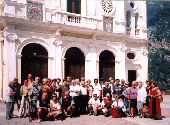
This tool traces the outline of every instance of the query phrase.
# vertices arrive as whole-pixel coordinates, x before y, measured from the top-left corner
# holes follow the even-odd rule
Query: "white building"
[[[34,77],[36,76],[52,78],[65,78],[70,75],[73,78],[79,78],[84,75],[86,79],[91,79],[93,83],[93,78],[103,78],[108,81],[110,76],[116,79],[125,79],[127,83],[136,80],[144,82],[148,77],[148,61],[147,52],[148,54],[147,46],[148,42],[147,37],[147,28],[146,1],[123,1],[101,0],[0,0],[0,34],[1,32],[0,53],[1,56],[0,61],[0,98],[5,99],[5,91],[10,81],[15,77],[19,77],[19,82],[23,84],[23,80],[28,78],[26,77],[30,72]]]

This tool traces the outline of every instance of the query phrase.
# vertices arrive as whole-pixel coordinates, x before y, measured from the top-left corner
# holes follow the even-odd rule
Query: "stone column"
[[[91,43],[90,45],[89,43],[90,51],[90,61],[91,59],[90,64],[90,70],[89,68],[90,72],[90,75],[89,73],[91,81],[93,82],[94,78],[97,78],[97,60],[96,62],[97,58],[96,49],[97,45],[96,47],[95,43]]]
[[[121,32],[125,33],[125,24],[126,26],[125,18],[125,14],[124,10],[125,12],[124,7],[124,1],[115,1],[118,2],[118,9],[117,7],[119,14],[120,12],[119,16],[118,21],[117,23],[119,28],[118,27],[117,32]]]
[[[90,74],[89,70],[91,69],[90,66],[90,60],[86,59],[85,60],[85,80],[89,79],[90,78]]]
[[[143,48],[142,55],[142,81],[144,84],[145,87],[146,85],[145,81],[148,79],[148,52],[146,48]],[[145,46],[147,46],[146,44]]]
[[[2,69],[3,65],[3,58],[2,53],[3,55],[3,51],[2,47],[3,47],[2,43],[4,39],[1,35],[0,37],[0,99],[4,98],[3,97],[3,67]]]
[[[62,79],[64,79],[65,78],[66,80],[65,75],[65,59],[67,58],[61,58],[61,66],[62,70],[61,68],[62,75]]]
[[[5,32],[4,35],[4,75],[3,84],[4,82],[3,87],[3,96],[4,94],[3,99],[7,98],[5,97],[6,93],[6,89],[8,86],[9,81],[11,81],[15,78],[13,77],[16,77],[16,60],[15,45],[15,40],[19,38],[18,37],[16,34],[10,33]]]
[[[21,59],[22,55],[16,55],[16,75],[18,78],[18,82],[21,83]]]
[[[134,14],[133,16],[131,12],[131,34],[133,36],[135,36],[135,16]]]
[[[126,80],[126,73],[125,60],[125,55],[126,57],[125,52],[127,48],[124,43],[122,46],[121,44],[121,66],[120,71],[121,69],[120,74],[120,81],[122,79]]]
[[[61,61],[62,54],[61,50],[62,51],[61,49],[62,41],[61,42],[59,39],[53,42],[55,49],[55,60],[54,58],[55,63],[54,66],[55,64],[54,68],[55,66],[54,70],[55,74],[55,78],[60,78],[62,80],[63,79],[62,74],[62,59]]]

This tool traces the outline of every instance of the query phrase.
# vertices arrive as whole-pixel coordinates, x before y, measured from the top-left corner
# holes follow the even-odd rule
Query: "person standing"
[[[150,107],[149,106],[149,99],[150,101],[149,90],[151,89],[151,85],[149,80],[146,80],[146,90],[147,94],[146,101],[146,106]]]
[[[127,115],[131,114],[129,112],[129,110],[130,106],[129,108],[128,95],[129,83],[126,83],[125,86],[125,88],[122,94],[124,97],[123,101],[124,103],[124,107],[125,105]]]
[[[28,95],[27,84],[28,84],[27,80],[24,80],[24,85],[22,85],[20,91],[22,98],[20,108],[18,115],[18,119],[19,117],[20,119],[23,114],[25,119],[26,117],[26,110],[28,101],[28,97],[27,93]]]
[[[30,122],[33,120],[31,119],[36,119],[37,115],[37,105],[38,93],[39,93],[37,89],[37,86],[35,82],[33,82],[33,88],[29,91],[28,96],[29,101],[30,105],[29,104],[30,109],[29,107],[30,112],[30,116],[29,121]]]
[[[42,83],[40,83],[40,78],[39,77],[35,77],[35,81],[38,83],[38,87],[37,87],[40,92],[40,90],[41,86],[42,88]]]
[[[154,120],[157,120],[159,115],[160,117],[161,115],[161,110],[160,103],[158,99],[159,96],[161,96],[161,93],[159,89],[158,88],[157,86],[156,88],[156,82],[152,81],[151,84],[152,89],[149,90],[150,99],[149,104],[149,113],[150,117]]]
[[[128,93],[128,102],[130,102],[131,114],[131,118],[137,117],[135,115],[135,111],[137,104],[137,92],[138,90],[136,86],[136,81],[133,81],[132,83],[132,87],[129,88]]]
[[[9,120],[10,120],[11,117],[12,119],[12,114],[14,103],[14,96],[16,92],[13,92],[12,88],[14,84],[13,81],[10,81],[6,90],[6,119]]]
[[[118,79],[116,79],[116,85],[113,86],[113,95],[118,95],[120,99],[121,97],[122,99],[121,95],[122,97],[123,87],[119,82],[121,81]]]
[[[13,81],[14,82],[14,86],[12,88],[14,92],[16,92],[14,96],[14,104],[17,104],[17,109],[19,114],[20,105],[21,99],[20,90],[21,86],[18,82],[18,78],[16,76]],[[13,108],[13,110],[14,110],[14,109]]]
[[[142,109],[143,103],[144,102],[146,102],[146,94],[147,96],[146,90],[143,86],[142,88],[142,84],[140,81],[138,84],[137,100],[137,108],[140,112],[140,116],[138,117],[142,118],[142,110],[143,108]]]
[[[61,87],[61,97],[62,97],[66,94],[64,93],[68,91],[68,89],[66,79],[63,79],[63,85],[61,85],[60,89]]]
[[[75,104],[75,114],[78,115],[79,113],[78,114],[79,108],[79,107],[78,103],[79,105],[78,101],[80,89],[80,87],[76,85],[75,79],[74,81],[73,79],[71,83],[73,84],[70,86],[70,88],[69,93],[70,91],[70,95],[73,99]]]
[[[93,89],[93,93],[97,93],[97,94],[98,99],[100,99],[102,89],[101,88],[100,84],[98,84],[98,79],[94,79]],[[102,101],[102,100],[103,99],[99,100]]]
[[[110,88],[107,81],[106,83],[105,81],[105,85],[106,86],[102,87],[102,98],[103,100],[104,96],[105,98],[107,93],[111,94],[111,92]]]
[[[87,102],[88,104],[88,95],[87,91],[88,93],[87,88],[85,85],[85,81],[81,81],[80,92],[80,112],[84,113],[82,114],[86,113],[86,108],[88,107]]]

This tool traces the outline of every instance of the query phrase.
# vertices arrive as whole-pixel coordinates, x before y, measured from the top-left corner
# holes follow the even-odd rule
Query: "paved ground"
[[[5,117],[5,105],[4,103],[0,103],[0,125],[8,125],[6,124],[15,125],[34,125],[43,124],[41,125],[47,124],[45,125],[50,124],[48,125],[55,124],[72,125],[72,124],[77,125],[109,125],[113,124],[118,125],[146,125],[157,124],[166,125],[170,125],[170,95],[164,95],[164,100],[161,104],[162,112],[163,119],[161,120],[152,120],[149,118],[137,118],[139,117],[133,118],[128,117],[126,118],[119,118],[105,117],[103,115],[95,116],[82,115],[79,117],[73,119],[71,118],[67,118],[66,120],[62,121],[43,121],[40,123],[37,122],[39,121],[32,121],[31,124],[28,120],[28,118],[24,118],[18,119],[19,118],[14,118],[10,120],[6,120]],[[15,110],[14,114],[17,115],[16,108],[15,106]]]

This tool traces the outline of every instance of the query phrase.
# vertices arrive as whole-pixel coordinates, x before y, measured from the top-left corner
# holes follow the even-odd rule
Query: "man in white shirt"
[[[78,115],[79,113],[79,102],[78,101],[79,97],[80,87],[77,85],[76,84],[75,80],[71,80],[73,81],[71,83],[73,84],[70,86],[70,90],[69,88],[70,95],[73,99],[75,104],[75,114]]]
[[[100,112],[102,109],[100,105],[100,101],[97,97],[97,93],[93,93],[93,98],[90,99],[88,103],[88,108],[90,113],[88,114],[91,115],[92,115],[94,111],[94,115],[98,116],[97,115],[99,110]]]
[[[87,88],[85,85],[85,81],[81,81],[80,92],[80,112],[84,113],[82,114],[86,113],[86,109],[88,101],[88,97]]]
[[[118,95],[115,95],[115,100],[112,104],[112,106],[111,106],[113,110],[112,111],[112,117],[115,117],[113,118],[118,117],[125,117],[126,116],[124,112],[123,113],[124,109],[123,111],[124,106],[123,101],[121,98],[120,100]],[[118,109],[118,113],[117,111]],[[113,112],[114,112],[114,113],[113,114]]]
[[[96,92],[97,92],[97,96],[100,100],[101,91],[102,91],[100,84],[98,84],[98,79],[94,79],[93,89],[93,93]]]

